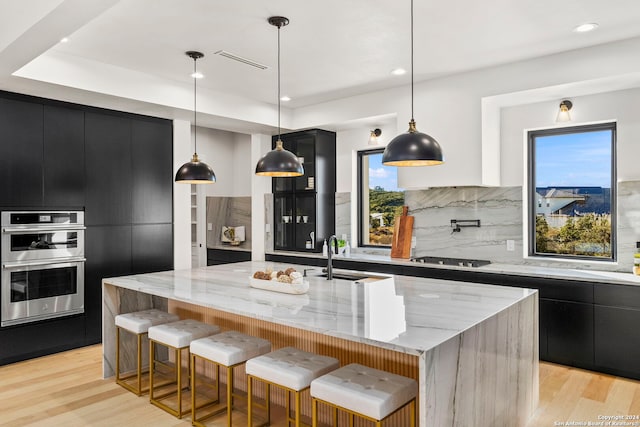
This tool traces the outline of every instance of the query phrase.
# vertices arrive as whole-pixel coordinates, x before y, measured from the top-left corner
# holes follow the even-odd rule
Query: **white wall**
[[[415,88],[415,117],[418,129],[435,137],[443,148],[446,164],[437,167],[403,168],[399,171],[400,185],[406,188],[416,188],[434,186],[482,185],[483,136],[482,106],[484,98],[526,91],[536,92],[551,88],[545,92],[545,96],[558,102],[562,99],[573,96],[579,82],[583,94],[591,87],[593,91],[603,92],[603,80],[614,86],[619,79],[625,79],[632,85],[640,86],[640,55],[635,54],[640,50],[640,38],[627,40],[499,66],[436,79],[417,84]],[[405,131],[410,117],[410,93],[405,86],[342,99],[301,108],[294,111],[293,121],[295,128],[320,127],[328,123],[341,123],[384,114],[397,114],[397,131]],[[501,168],[496,163],[500,156],[484,156],[494,160],[489,164],[484,164],[484,168]],[[499,142],[486,146],[493,150],[501,150]],[[526,100],[516,99],[514,103],[526,104]],[[493,119],[498,120],[500,116],[496,114]],[[500,137],[496,131],[492,136]]]
[[[376,148],[383,148],[392,139],[396,136],[395,122],[387,122],[374,125],[364,125],[354,128],[336,131],[336,177],[337,181],[336,186],[336,192],[352,192],[352,184],[357,184],[357,165],[356,160],[358,151]],[[379,146],[372,146],[368,145],[368,140],[370,135],[370,131],[376,128],[381,129],[382,133],[379,138]]]
[[[572,121],[562,125],[555,122],[559,102],[550,101],[501,109],[501,166],[502,185],[507,186],[519,186],[524,185],[526,148],[525,130],[571,126],[602,121],[617,121],[617,176],[619,181],[640,180],[640,169],[637,161],[640,157],[640,105],[640,88],[571,98],[574,106],[570,112]]]
[[[198,127],[197,132],[198,154],[200,159],[211,166],[216,175],[216,183],[205,186],[205,196],[251,196],[251,178],[253,171],[250,164],[251,158],[251,142],[250,135],[241,134],[214,129]]]
[[[174,233],[174,270],[191,268],[191,185],[183,184],[174,182],[173,187]],[[173,120],[173,168],[174,174],[187,160],[188,162],[192,154],[190,140],[190,122],[181,120]]]

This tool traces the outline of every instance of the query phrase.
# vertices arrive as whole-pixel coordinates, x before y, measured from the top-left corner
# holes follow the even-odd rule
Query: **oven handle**
[[[68,263],[79,262],[86,262],[86,258],[82,257],[70,257],[66,258],[63,258],[47,260],[29,261],[11,262],[3,263],[3,269],[11,269],[32,266],[40,266],[47,265]]]
[[[35,233],[51,231],[57,232],[86,230],[86,226],[80,225],[62,225],[60,226],[55,226],[33,227],[4,227],[2,230],[3,233],[8,234],[26,233],[35,232]]]

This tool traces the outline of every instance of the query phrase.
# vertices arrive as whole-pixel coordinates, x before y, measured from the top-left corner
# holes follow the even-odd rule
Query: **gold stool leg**
[[[177,389],[178,409],[178,413],[177,417],[180,418],[182,417],[182,363],[181,356],[182,352],[181,349],[175,349],[176,360],[177,380]]]
[[[190,366],[191,378],[190,376],[191,392],[191,415],[192,421],[194,424],[197,418],[196,409],[196,379],[195,381],[196,375],[195,371],[196,361],[196,355],[191,353],[190,358],[191,362]]]
[[[311,403],[312,407],[312,427],[317,427],[317,421],[318,423],[317,414],[317,409],[318,403],[317,399],[316,399],[312,397]]]
[[[247,379],[247,393],[248,406],[247,410],[248,414],[248,427],[252,427],[252,376],[248,374]]]
[[[137,334],[137,394],[139,397],[142,393],[142,334]]]
[[[354,416],[351,412],[351,414],[349,414],[349,427],[353,427],[354,423]]]
[[[296,391],[295,394],[295,423],[296,427],[300,427],[301,425],[301,408],[300,391]]]
[[[290,424],[291,418],[290,399],[290,394],[289,390],[285,390],[285,411],[286,415],[287,425],[288,427]]]
[[[149,391],[150,401],[153,400],[153,393],[154,391],[153,382],[155,370],[155,359],[154,357],[155,343],[153,340],[149,340]]]
[[[116,327],[116,382],[120,382],[120,327]]]
[[[270,405],[270,384],[268,383],[266,383],[266,390],[265,397],[266,395],[267,414],[267,418],[269,424],[270,422],[270,416],[271,412]]]
[[[233,396],[233,367],[227,367],[227,427],[232,427],[232,418]]]

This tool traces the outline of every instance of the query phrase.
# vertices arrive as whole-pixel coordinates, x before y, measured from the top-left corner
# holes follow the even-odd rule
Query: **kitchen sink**
[[[385,276],[378,276],[374,275],[355,272],[334,271],[332,277],[336,279],[351,281],[366,281],[368,282],[382,280],[389,278]],[[326,272],[315,277],[328,277]]]

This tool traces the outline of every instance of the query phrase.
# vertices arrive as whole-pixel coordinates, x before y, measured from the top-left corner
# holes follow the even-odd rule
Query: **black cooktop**
[[[487,260],[470,259],[454,258],[438,257],[428,256],[419,257],[411,258],[412,262],[420,263],[435,264],[453,266],[474,267],[478,267],[490,264],[491,262]]]

